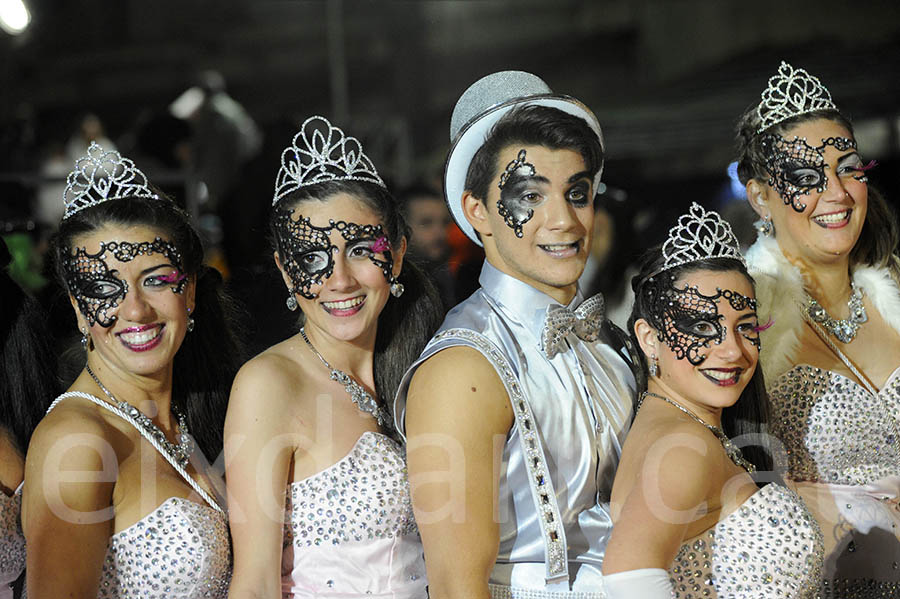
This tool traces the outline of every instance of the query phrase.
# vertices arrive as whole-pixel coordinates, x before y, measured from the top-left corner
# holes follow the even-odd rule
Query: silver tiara
[[[669,230],[668,238],[662,247],[663,265],[659,272],[693,262],[715,258],[731,258],[737,260],[746,266],[738,241],[729,223],[714,211],[707,211],[694,201],[688,213],[679,217],[677,225]]]
[[[92,142],[86,155],[76,160],[74,170],[67,176],[67,184],[63,194],[65,208],[63,220],[82,210],[110,200],[132,197],[140,197],[160,200],[160,196],[149,188],[147,176],[129,159],[124,157],[116,151],[105,151],[97,142]]]
[[[761,95],[761,101],[757,108],[757,113],[760,119],[760,125],[757,134],[774,125],[795,116],[819,110],[837,110],[829,92],[817,77],[811,75],[803,69],[795,69],[789,64],[782,61],[777,74],[769,79],[768,86]]]
[[[360,142],[355,137],[345,136],[340,128],[332,126],[328,120],[321,116],[312,116],[304,121],[299,131],[294,137],[291,145],[282,152],[281,167],[276,178],[275,192],[273,198],[273,205],[286,195],[304,186],[335,180],[355,180],[371,182],[386,187],[371,161],[363,152]]]

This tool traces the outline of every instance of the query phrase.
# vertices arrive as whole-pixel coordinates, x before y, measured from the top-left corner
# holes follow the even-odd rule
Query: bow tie
[[[565,337],[570,333],[575,333],[581,340],[590,342],[595,341],[599,336],[600,327],[605,319],[605,304],[603,295],[599,293],[587,299],[574,311],[560,305],[552,305],[548,308],[541,335],[541,346],[548,358],[552,358],[558,353],[566,349]]]

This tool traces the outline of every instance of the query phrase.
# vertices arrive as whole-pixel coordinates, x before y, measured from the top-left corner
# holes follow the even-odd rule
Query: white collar
[[[787,260],[774,238],[760,236],[745,254],[749,269],[756,282],[756,295],[759,307],[758,311],[760,323],[764,324],[771,319],[773,324],[761,334],[762,348],[760,362],[769,386],[798,362],[799,341],[804,322],[801,310],[805,303],[805,293],[800,269]],[[857,287],[861,288],[877,311],[891,327],[900,333],[900,289],[887,268],[858,265],[852,271],[852,280]]]

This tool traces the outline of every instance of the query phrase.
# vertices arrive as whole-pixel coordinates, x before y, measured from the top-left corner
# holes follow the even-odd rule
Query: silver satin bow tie
[[[558,353],[566,349],[565,336],[573,332],[581,339],[590,342],[595,341],[599,336],[600,328],[605,318],[605,303],[602,294],[598,293],[584,301],[578,308],[573,311],[560,305],[551,305],[548,309],[541,335],[542,349],[548,358],[552,358]]]

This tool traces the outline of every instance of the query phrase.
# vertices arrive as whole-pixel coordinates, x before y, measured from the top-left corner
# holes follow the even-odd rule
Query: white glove
[[[667,571],[659,568],[645,568],[626,571],[604,576],[604,582],[609,599],[671,599],[674,595],[674,590]]]

